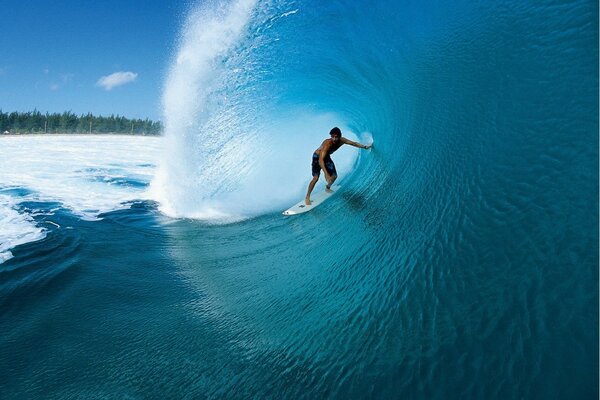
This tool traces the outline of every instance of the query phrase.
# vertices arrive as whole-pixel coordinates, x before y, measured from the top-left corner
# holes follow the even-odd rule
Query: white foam
[[[46,235],[46,230],[37,226],[31,217],[27,215],[19,213],[15,208],[16,206],[11,197],[4,195],[0,195],[0,264],[13,257],[12,253],[8,251],[18,245],[43,239]]]
[[[147,197],[144,193],[144,188],[117,184],[120,179],[133,179],[142,183],[147,183],[152,179],[161,138],[122,136],[51,135],[0,137],[0,186],[7,187],[25,188],[33,193],[27,200],[58,201],[82,217],[94,218],[100,213],[120,208],[124,202]]]
[[[5,260],[11,257],[7,251],[17,245],[43,238],[46,230],[36,226],[33,217],[35,212],[28,215],[17,212],[17,204],[24,201],[58,202],[81,218],[93,220],[101,213],[127,207],[126,202],[138,199],[149,199],[144,184],[148,184],[154,175],[156,160],[163,138],[123,136],[50,135],[0,136],[0,188],[11,188],[24,189],[23,195],[17,190],[5,191],[0,198],[0,258]],[[134,181],[138,184],[127,185],[127,181]]]

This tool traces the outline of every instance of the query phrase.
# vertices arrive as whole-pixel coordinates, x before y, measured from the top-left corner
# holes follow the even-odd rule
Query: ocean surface
[[[0,398],[5,399],[562,399],[597,399],[599,394],[598,241],[598,3],[594,1],[499,2],[443,1],[241,1],[193,4],[183,18],[165,79],[163,98],[165,133],[163,137],[49,135],[0,137]],[[335,125],[350,139],[375,145],[368,151],[345,146],[333,155],[341,187],[331,199],[308,214],[285,218],[280,212],[303,198],[310,175],[311,154]]]

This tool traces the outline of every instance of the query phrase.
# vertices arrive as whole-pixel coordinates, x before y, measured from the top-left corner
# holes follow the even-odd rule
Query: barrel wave
[[[166,78],[163,99],[166,131],[156,172],[144,199],[129,210],[103,214],[101,222],[87,222],[83,235],[94,226],[121,261],[112,264],[110,283],[104,281],[106,266],[97,261],[68,269],[71,282],[86,271],[101,282],[76,299],[97,322],[85,353],[96,361],[74,384],[51,393],[59,397],[80,396],[198,398],[415,399],[598,398],[598,3],[588,1],[550,2],[390,1],[237,1],[207,1],[189,8]],[[369,151],[344,146],[334,154],[341,187],[329,201],[302,216],[284,217],[281,212],[304,197],[310,177],[311,155],[334,125],[352,140],[375,143]],[[96,255],[83,236],[73,247]],[[85,324],[72,324],[60,332],[85,332]],[[120,338],[121,346],[101,338]]]
[[[185,229],[175,234],[177,242],[195,237],[194,250],[180,248],[176,258],[220,265],[207,270],[190,266],[183,271],[200,292],[220,301],[221,319],[236,359],[246,357],[251,361],[239,363],[239,384],[226,384],[214,375],[215,396],[244,392],[252,396],[368,398],[511,398],[584,397],[597,394],[597,355],[597,316],[598,189],[597,46],[597,5],[584,1],[540,5],[509,1],[475,6],[470,2],[354,2],[239,2],[200,7],[188,20],[166,90],[167,139],[172,143],[162,170],[163,210],[174,215],[220,222],[252,218],[238,224]],[[373,151],[359,153],[343,148],[334,157],[345,153],[342,189],[329,204],[299,219],[281,218],[277,213],[302,196],[309,179],[309,156],[334,124],[356,139],[375,138]],[[189,44],[197,45],[202,62],[192,76],[197,80],[183,98],[176,89]],[[204,36],[224,29],[223,35],[204,42]],[[560,368],[567,358],[577,365],[573,370]],[[191,102],[196,109],[181,115]]]

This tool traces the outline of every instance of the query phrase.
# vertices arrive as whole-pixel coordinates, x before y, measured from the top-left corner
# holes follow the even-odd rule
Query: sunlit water
[[[165,81],[165,137],[0,137],[0,398],[21,398],[451,398],[598,398],[598,41],[597,4],[583,1],[539,4],[516,2],[477,3],[467,2],[256,2],[243,0],[222,6],[212,1],[189,11]],[[280,212],[303,197],[310,175],[311,154],[335,124],[350,138],[376,143],[370,152],[343,146],[333,157],[340,173],[341,189],[323,205],[303,216],[283,217]]]

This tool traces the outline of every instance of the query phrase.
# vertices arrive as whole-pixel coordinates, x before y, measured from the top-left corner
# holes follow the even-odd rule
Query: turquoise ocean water
[[[0,198],[45,234],[34,240],[0,250],[11,252],[0,265],[0,398],[75,398],[474,399],[598,399],[598,3],[590,1],[551,2],[384,1],[378,2],[242,1],[230,3],[209,2],[189,10],[165,85],[165,134],[163,151],[150,162],[135,164],[143,173],[114,161],[110,168],[72,169],[95,184],[120,188],[113,208],[82,204],[62,194],[38,196],[39,189],[0,178]],[[332,158],[342,166],[340,191],[324,205],[301,217],[282,217],[281,211],[303,196],[310,174],[310,155],[335,124],[352,138],[376,143],[370,152],[341,148]],[[66,191],[84,193],[80,199],[102,197],[77,183]],[[126,150],[136,155],[146,148],[133,142]]]

